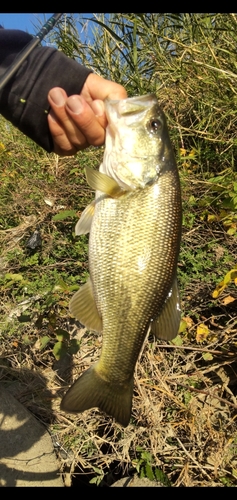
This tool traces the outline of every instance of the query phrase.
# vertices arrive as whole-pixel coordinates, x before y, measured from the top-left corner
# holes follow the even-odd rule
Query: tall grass
[[[237,43],[237,14],[173,14],[131,13],[129,14],[94,14],[89,17],[85,15],[67,15],[54,30],[51,40],[59,49],[104,77],[118,82],[125,86],[130,96],[152,92],[155,92],[168,117],[172,140],[177,150],[181,147],[189,150],[195,147],[198,162],[204,172],[208,170],[219,171],[229,167],[235,170],[235,158],[237,142],[235,131],[236,125],[236,111],[237,93],[236,89],[237,73],[236,47]]]
[[[75,237],[75,222],[94,195],[85,181],[84,166],[97,167],[103,154],[101,148],[90,148],[71,158],[48,154],[4,120],[0,118],[0,333],[1,381],[15,390],[16,397],[49,428],[57,447],[58,458],[67,485],[74,474],[75,482],[81,477],[85,482],[107,487],[121,475],[137,474],[175,486],[237,486],[236,375],[236,348],[237,344],[236,311],[237,296],[235,282],[237,219],[237,184],[234,173],[236,140],[235,131],[236,16],[232,14],[94,14],[87,20],[85,16],[65,15],[47,41],[100,74],[124,84],[130,96],[155,91],[166,113],[180,171],[183,196],[183,232],[178,271],[181,296],[182,318],[180,333],[172,343],[155,342],[151,335],[147,340],[135,371],[135,389],[132,418],[129,426],[123,430],[95,408],[74,416],[62,413],[58,405],[67,385],[85,369],[98,360],[101,347],[101,336],[86,330],[69,315],[68,304],[71,296],[88,278],[88,236]],[[27,244],[37,230],[41,235],[41,244],[33,249]],[[31,384],[38,372],[47,385]],[[217,176],[212,173],[216,170],[224,171]]]

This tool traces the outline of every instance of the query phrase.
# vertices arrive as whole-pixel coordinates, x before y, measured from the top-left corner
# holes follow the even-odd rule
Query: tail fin
[[[127,383],[120,384],[111,383],[102,378],[96,369],[94,365],[83,373],[81,377],[75,382],[63,398],[61,404],[61,410],[71,413],[83,412],[85,410],[96,407],[105,412],[109,415],[115,418],[116,421],[125,427],[129,424],[131,414],[133,390],[133,378]]]

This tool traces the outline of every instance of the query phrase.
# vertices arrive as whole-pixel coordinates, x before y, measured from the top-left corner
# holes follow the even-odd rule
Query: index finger
[[[106,98],[113,99],[127,99],[127,93],[125,89],[122,85],[116,83],[109,80],[106,80],[98,75],[92,73],[89,74],[81,92],[81,94],[87,102],[97,99],[104,101]]]

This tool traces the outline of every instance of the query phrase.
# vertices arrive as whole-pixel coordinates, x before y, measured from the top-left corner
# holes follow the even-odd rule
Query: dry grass
[[[2,324],[0,362],[0,378],[13,394],[50,430],[66,484],[86,484],[96,476],[99,484],[107,486],[123,475],[133,474],[136,467],[150,465],[153,471],[159,468],[172,486],[212,486],[237,485],[237,429],[236,425],[237,395],[237,353],[236,286],[230,286],[215,302],[211,295],[217,283],[235,262],[236,237],[227,234],[221,222],[210,223],[202,217],[203,207],[189,202],[190,198],[204,199],[210,185],[189,174],[186,178],[182,171],[184,214],[183,240],[178,268],[182,299],[182,309],[188,327],[178,338],[178,343],[155,342],[152,336],[147,339],[136,367],[132,417],[128,427],[124,430],[96,408],[74,416],[59,411],[61,398],[71,383],[99,357],[102,337],[89,332],[68,315],[68,301],[72,293],[69,289],[64,293],[58,295],[50,306],[45,306],[47,295],[47,281],[52,280],[51,272],[58,272],[77,283],[87,266],[86,247],[83,247],[84,263],[82,254],[75,253],[74,242],[70,239],[74,221],[62,221],[58,226],[52,219],[58,204],[77,209],[85,202],[81,197],[79,206],[77,194],[91,196],[83,185],[80,173],[78,187],[75,181],[65,183],[76,160],[61,160],[54,175],[53,188],[42,182],[37,195],[37,209],[33,210],[35,201],[24,196],[24,182],[18,182],[17,194],[22,201],[21,208],[13,191],[12,223],[0,233],[2,244],[1,277],[8,273],[19,273],[31,283],[38,278],[39,280],[28,295],[25,313],[31,313],[31,319],[22,323],[19,319],[24,298],[16,283],[1,282],[1,311],[5,320]],[[55,341],[55,323],[59,327],[69,332],[71,337],[80,341],[80,350],[73,357],[68,354],[57,362],[52,351]],[[36,226],[34,220],[35,212],[42,224],[43,248],[39,254],[42,262],[27,264],[24,243]],[[203,343],[196,341],[197,326],[203,322],[209,329],[209,335]],[[43,202],[45,196],[58,200],[52,208]],[[51,340],[43,350],[41,342],[45,335]],[[2,219],[8,218],[7,206],[2,207]],[[45,264],[43,259],[52,258],[52,251],[55,259]],[[228,303],[224,300],[230,295],[234,300]],[[214,213],[215,207],[208,210]]]
[[[153,455],[152,466],[162,470],[173,486],[217,486],[237,484],[237,432],[236,428],[237,392],[237,335],[235,310],[225,308],[225,326],[219,325],[217,314],[213,315],[211,309],[209,320],[212,324],[214,341],[198,345],[192,332],[194,325],[183,337],[182,345],[159,343],[148,337],[136,368],[132,416],[129,426],[125,430],[95,408],[75,416],[67,415],[59,410],[60,399],[69,384],[99,358],[101,337],[88,332],[79,324],[65,318],[61,325],[81,342],[80,351],[71,360],[69,356],[56,363],[50,350],[39,351],[38,332],[32,332],[32,324],[29,328],[36,341],[28,347],[19,341],[4,343],[0,364],[1,378],[19,400],[47,426],[52,434],[56,450],[61,462],[61,468],[67,484],[76,477],[85,478],[101,471],[101,479],[105,473],[104,486],[115,480],[116,472],[126,475],[134,468],[139,457],[139,447]],[[200,282],[198,296],[192,298],[192,311],[202,317],[199,297],[207,292]],[[211,360],[204,360],[203,355],[209,353]],[[183,297],[183,309],[187,298]],[[112,469],[113,475],[106,476]]]
[[[147,339],[136,367],[132,417],[128,427],[124,430],[96,408],[72,417],[60,411],[60,399],[71,383],[99,357],[102,337],[87,331],[68,315],[68,301],[73,292],[70,286],[83,282],[87,271],[86,245],[81,247],[72,234],[75,220],[66,220],[55,223],[52,217],[59,211],[58,206],[79,212],[86,206],[90,191],[84,183],[82,172],[85,164],[98,164],[102,154],[93,150],[74,158],[59,159],[48,155],[20,137],[15,129],[6,130],[4,123],[1,132],[0,213],[0,242],[2,249],[0,260],[0,278],[1,292],[0,313],[3,317],[0,354],[0,378],[13,393],[50,431],[60,462],[66,486],[79,480],[88,485],[89,480],[97,477],[97,484],[107,486],[123,475],[133,474],[136,467],[159,469],[171,486],[237,486],[237,322],[236,315],[237,293],[235,284],[230,285],[218,299],[213,300],[212,293],[216,285],[236,262],[236,234],[230,236],[220,217],[223,200],[234,199],[231,193],[235,188],[234,170],[236,154],[236,73],[236,14],[191,15],[187,14],[160,16],[156,14],[127,14],[118,26],[118,17],[110,18],[109,26],[121,40],[106,29],[95,34],[95,44],[83,46],[74,31],[76,46],[83,63],[89,64],[99,73],[125,85],[130,96],[137,93],[156,92],[166,114],[181,173],[184,211],[183,237],[178,270],[183,312],[188,326],[175,343],[155,342],[151,336]],[[72,357],[68,354],[58,362],[52,353],[55,342],[55,323],[81,342],[79,352]],[[38,253],[26,256],[25,243],[40,223],[44,245]],[[229,183],[223,178],[215,192],[209,178],[213,173],[231,170],[233,176]],[[27,281],[28,293],[17,282],[3,281],[6,273],[22,276]],[[208,327],[209,335],[203,342],[198,341],[197,328],[201,323]],[[62,276],[66,282],[67,290],[55,292],[54,286]],[[31,319],[22,323],[19,318],[26,304]],[[43,350],[41,341],[47,335],[51,340]],[[194,160],[189,160],[188,155],[192,149],[196,151]],[[186,149],[186,157],[181,159],[180,148]],[[231,222],[235,226],[236,201]],[[217,217],[213,223],[208,220],[209,215]],[[51,207],[44,199],[54,202]]]

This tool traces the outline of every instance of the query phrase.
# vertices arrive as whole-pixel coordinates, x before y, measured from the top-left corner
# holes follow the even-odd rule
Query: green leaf
[[[49,342],[50,342],[50,338],[48,336],[44,336],[40,341],[40,350],[44,349]]]
[[[187,323],[186,321],[182,319],[180,322],[179,330],[178,333],[183,333],[187,328]]]
[[[54,346],[53,351],[54,357],[55,355],[56,360],[62,359],[65,355],[67,353],[67,349],[63,342],[57,342]]]
[[[140,469],[140,473],[139,476],[141,479],[145,477],[146,477],[145,469],[143,465]]]
[[[101,482],[101,478],[100,476],[96,476],[92,478],[89,482],[91,484],[95,484],[93,483],[98,484]]]
[[[79,171],[78,167],[74,168],[72,168],[69,173],[69,174],[78,173]]]
[[[68,287],[68,291],[72,292],[70,291],[76,291],[80,288],[79,285],[73,284],[75,285],[71,285]]]
[[[54,216],[53,216],[52,220],[55,221],[59,221],[64,220],[69,217],[73,218],[77,216],[77,212],[74,210],[65,210],[59,213]]]
[[[237,277],[237,270],[234,268],[232,269],[228,272],[227,273],[224,278],[224,280],[223,280],[225,285],[227,285],[233,280]]]
[[[162,472],[159,468],[155,468],[154,474],[157,481],[161,482],[162,483],[167,486],[170,486],[171,484],[169,480],[169,479],[166,474]]]
[[[179,346],[180,346],[184,343],[183,342],[182,338],[178,335],[171,341],[172,343],[173,344]]]
[[[213,360],[213,357],[211,353],[207,352],[206,352],[202,354],[202,356],[205,361],[209,361]]]
[[[103,475],[103,470],[95,466],[93,466],[93,468],[94,472],[95,472],[99,475]]]
[[[39,255],[37,251],[36,253],[32,255],[25,260],[25,264],[28,266],[32,266],[37,265],[39,260]]]
[[[59,278],[58,283],[58,287],[59,285],[61,289],[67,291],[68,289],[68,285],[64,282],[62,278]]]
[[[145,473],[146,477],[152,481],[154,480],[154,477],[151,465],[150,464],[146,464],[145,467]]]
[[[227,231],[227,234],[230,235],[234,235],[236,232],[236,228],[232,227],[233,228],[229,228]]]
[[[8,280],[12,280],[14,282],[18,282],[23,280],[24,279],[22,275],[21,274],[7,273],[5,275],[5,279]]]
[[[88,19],[93,22],[102,26],[111,36],[113,38],[120,43],[127,47],[125,40],[118,36],[115,31],[114,31],[108,26],[104,23],[100,21],[97,19],[90,19],[92,18]]]

